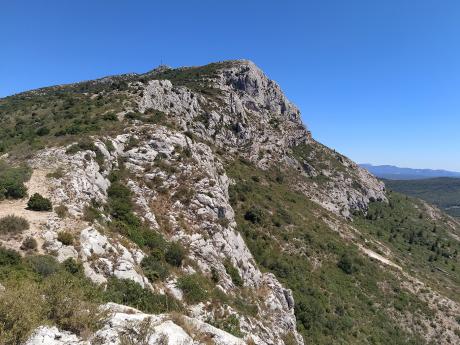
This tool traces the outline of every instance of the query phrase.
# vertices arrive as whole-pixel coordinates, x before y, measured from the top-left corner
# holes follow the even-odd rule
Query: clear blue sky
[[[316,139],[360,162],[427,168],[442,168],[460,171],[460,0],[395,0],[237,1],[184,0],[180,1],[92,0],[66,1],[62,0],[20,1],[0,0],[0,97],[21,91],[48,85],[71,82],[125,72],[143,72],[151,69],[162,62],[171,66],[197,65],[219,60],[242,58],[251,59],[284,89],[290,99],[300,107],[304,120]]]

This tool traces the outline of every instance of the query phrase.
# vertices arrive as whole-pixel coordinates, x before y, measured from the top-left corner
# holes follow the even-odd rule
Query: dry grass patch
[[[28,230],[30,226],[28,221],[24,218],[13,215],[9,215],[2,218],[0,218],[0,234],[17,234],[21,233],[26,230]]]

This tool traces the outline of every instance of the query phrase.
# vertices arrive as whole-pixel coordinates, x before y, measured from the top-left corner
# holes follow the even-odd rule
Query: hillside
[[[299,110],[285,97],[279,86],[250,61],[240,60],[176,69],[161,67],[147,73],[116,76],[81,83],[44,88],[0,99],[0,147],[3,162],[0,166],[0,276],[0,344],[263,344],[451,344],[460,342],[459,250],[460,223],[425,203],[385,189],[385,185],[348,158],[315,141],[301,121]]]
[[[460,179],[454,178],[435,178],[431,179],[409,180],[389,180],[385,181],[386,186],[395,191],[419,198],[435,205],[451,216],[460,217]]]
[[[460,172],[449,171],[445,170],[421,169],[403,168],[395,166],[389,165],[381,165],[363,164],[359,165],[364,168],[376,176],[380,178],[391,180],[405,180],[428,179],[432,178],[445,177],[460,178]]]

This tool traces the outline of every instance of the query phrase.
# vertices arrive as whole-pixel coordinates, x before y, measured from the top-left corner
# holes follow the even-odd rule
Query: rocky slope
[[[6,124],[21,122],[45,129],[36,139],[33,154],[19,152],[24,144],[13,137],[4,141],[5,158],[12,163],[25,162],[34,170],[28,185],[30,194],[38,192],[50,198],[54,206],[54,212],[40,213],[40,222],[33,219],[35,212],[18,212],[33,225],[19,237],[1,237],[2,246],[32,255],[19,247],[23,239],[32,235],[39,243],[38,252],[53,256],[62,263],[71,258],[83,265],[85,275],[97,286],[110,286],[113,278],[133,281],[152,293],[169,296],[183,306],[176,312],[153,315],[110,303],[100,307],[110,311],[97,332],[83,334],[44,325],[34,331],[26,344],[131,344],[304,344],[303,336],[310,334],[294,296],[308,296],[312,290],[302,289],[302,284],[291,284],[290,278],[260,256],[252,241],[267,236],[272,243],[281,244],[275,254],[298,256],[313,271],[338,255],[335,248],[326,254],[323,243],[316,255],[308,254],[309,248],[298,241],[311,235],[295,232],[321,222],[329,238],[331,246],[351,245],[367,257],[378,260],[375,269],[391,272],[385,278],[414,286],[414,282],[399,272],[405,270],[396,259],[397,253],[364,231],[366,225],[349,223],[356,217],[365,217],[372,204],[392,205],[382,183],[347,158],[316,142],[301,121],[299,111],[284,95],[277,85],[250,61],[231,61],[193,68],[170,69],[162,67],[142,75],[133,74],[43,89],[5,99],[0,102],[0,113]],[[168,261],[166,276],[156,265],[154,276],[146,262],[160,261],[157,244],[151,245],[151,233],[164,239],[165,243],[179,243],[186,256],[176,265]],[[276,195],[264,194],[263,200],[247,205],[250,194],[271,186],[300,200],[294,208],[300,207],[299,220],[283,210],[285,201],[277,203]],[[452,298],[448,310],[437,315],[442,319],[443,343],[459,338],[454,321],[459,302]],[[417,317],[413,312],[380,307],[380,312],[407,326],[402,327],[407,334],[424,336],[419,328],[411,327]],[[198,299],[190,298],[183,277],[199,277],[207,294]],[[0,201],[1,209],[14,214],[25,207],[12,208],[10,201]],[[75,240],[64,244],[59,237],[62,231],[70,232]],[[250,239],[246,226],[259,232]],[[435,339],[439,333],[432,331],[424,340]],[[273,223],[267,224],[263,217],[273,217]],[[425,316],[419,317],[432,329]],[[61,124],[54,122],[64,113]],[[57,213],[62,209],[66,210],[65,217]]]

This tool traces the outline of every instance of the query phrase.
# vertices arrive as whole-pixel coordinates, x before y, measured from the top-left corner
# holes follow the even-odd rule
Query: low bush
[[[60,268],[59,264],[54,257],[47,255],[36,255],[34,256],[30,256],[26,258],[27,264],[31,267],[34,272],[43,277],[47,277],[57,272]]]
[[[77,143],[72,145],[71,146],[67,148],[66,153],[67,154],[71,155],[81,151],[92,151],[96,152],[97,148],[94,143],[90,140],[88,139],[84,139]]]
[[[109,225],[111,230],[119,233],[125,236],[138,245],[148,251],[159,251],[164,254],[166,250],[167,243],[161,235],[143,224],[143,222],[137,217],[133,211],[134,207],[131,190],[120,181],[123,175],[123,170],[119,170],[111,174],[109,178],[112,183],[108,190],[108,201],[106,208],[113,219]]]
[[[58,216],[58,217],[62,219],[66,218],[69,214],[69,212],[67,206],[61,204],[61,205],[58,206],[54,208],[54,210]]]
[[[220,317],[216,319],[213,323],[214,326],[227,332],[237,337],[243,337],[243,333],[241,331],[239,318],[234,314],[230,315],[226,316],[228,317]]]
[[[197,273],[194,274],[183,276],[178,279],[177,285],[182,291],[184,295],[185,300],[189,303],[195,304],[200,302],[204,300],[208,297],[208,293],[205,287],[206,283],[203,277]]]
[[[61,242],[64,245],[72,245],[74,240],[74,237],[70,232],[66,231],[62,231],[58,233],[58,235],[57,240]]]
[[[155,294],[148,290],[143,288],[137,283],[131,280],[125,279],[110,278],[107,284],[106,290],[104,297],[107,302],[112,302],[130,306],[147,313],[159,313],[175,311],[182,309],[178,301],[168,295]]]
[[[26,284],[21,282],[16,282],[10,285],[6,285],[6,291],[0,295],[0,344],[11,345],[21,344],[25,342],[35,328],[41,325],[44,321],[46,317],[47,306],[41,294],[40,288],[37,283],[32,281]]]
[[[75,260],[74,258],[68,258],[62,263],[64,270],[74,275],[83,275],[84,272],[83,265]]]
[[[52,209],[52,204],[50,200],[44,197],[38,193],[35,193],[29,200],[27,204],[28,208],[29,209],[35,211],[51,211]]]
[[[4,162],[0,161],[0,200],[6,198],[18,199],[27,196],[27,189],[23,182],[27,181],[30,177],[30,170],[27,166],[16,167],[12,167],[8,164]]]
[[[92,206],[88,205],[84,207],[83,214],[83,218],[84,220],[89,222],[92,223],[97,220],[100,220],[102,217],[101,212],[96,208]]]
[[[103,300],[102,290],[81,275],[71,275],[51,257],[39,256],[22,259],[19,254],[12,251],[0,249],[0,265],[3,274],[6,268],[11,273],[7,275],[2,274],[2,283],[6,288],[4,292],[0,294],[0,344],[9,345],[23,344],[33,331],[40,325],[54,325],[62,330],[72,332],[83,337],[100,328],[106,316],[106,312],[100,310],[99,305]],[[49,269],[43,270],[43,262],[47,268],[51,262],[55,269],[49,274]],[[47,274],[37,274],[37,270],[41,272],[47,271]]]
[[[14,215],[9,215],[2,218],[0,218],[0,234],[17,234],[29,229],[29,223],[25,218],[16,216]]]
[[[50,130],[46,127],[41,127],[37,129],[36,134],[39,136],[45,136],[49,134],[50,132]]]
[[[46,279],[41,290],[45,301],[47,305],[47,318],[63,330],[71,332],[81,336],[88,335],[101,327],[104,320],[107,316],[107,312],[100,309],[98,303],[100,292],[94,285],[85,279],[78,278],[66,272],[61,272]]]
[[[24,250],[35,250],[37,247],[37,241],[32,237],[28,237],[22,242],[21,247],[21,249]]]
[[[220,276],[218,271],[214,266],[212,267],[211,268],[211,279],[214,283],[218,283],[220,280]]]
[[[245,213],[244,218],[245,220],[249,221],[254,224],[258,224],[262,222],[264,218],[264,214],[262,210],[259,207],[253,206]]]
[[[344,272],[348,274],[351,274],[357,271],[357,267],[350,256],[346,254],[344,254],[340,259],[337,264],[338,267]]]
[[[164,280],[169,274],[168,269],[165,264],[160,258],[153,256],[145,256],[141,263],[141,266],[143,270],[146,277],[152,282],[160,280]]]
[[[227,273],[231,277],[232,281],[235,286],[243,286],[243,280],[240,275],[239,272],[234,266],[228,258],[224,263],[225,268]]]
[[[185,257],[185,251],[182,245],[176,242],[172,242],[174,243],[171,243],[168,249],[165,254],[165,260],[171,265],[176,267],[180,267]]]
[[[0,266],[6,266],[17,265],[21,262],[21,258],[20,254],[13,250],[8,249],[1,247],[0,248]]]

